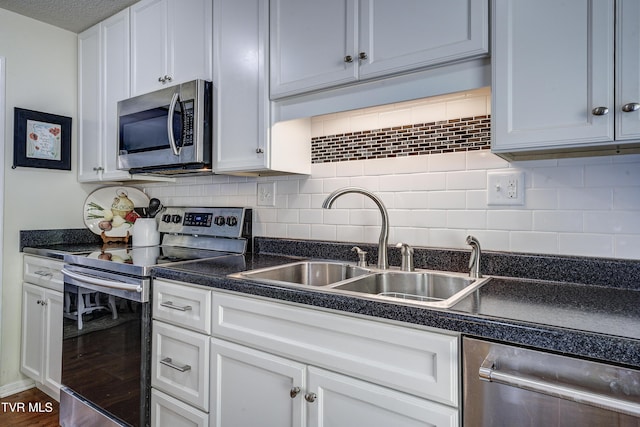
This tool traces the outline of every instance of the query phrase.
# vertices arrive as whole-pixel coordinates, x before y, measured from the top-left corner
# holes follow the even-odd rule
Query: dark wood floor
[[[37,426],[48,427],[59,426],[59,405],[57,401],[36,388],[33,388],[28,390],[0,399],[0,426],[23,427],[32,427]]]

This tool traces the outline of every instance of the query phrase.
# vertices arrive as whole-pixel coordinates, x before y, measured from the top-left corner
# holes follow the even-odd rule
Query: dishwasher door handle
[[[489,355],[484,360],[479,370],[479,379],[483,381],[496,383],[519,388],[538,393],[570,401],[589,405],[623,414],[635,416],[640,416],[640,404],[608,396],[598,393],[580,389],[561,384],[556,384],[534,376],[515,374],[506,372],[502,372],[496,369],[498,362]]]

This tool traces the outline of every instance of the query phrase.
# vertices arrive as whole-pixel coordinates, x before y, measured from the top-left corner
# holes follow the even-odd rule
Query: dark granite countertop
[[[255,238],[255,253],[190,262],[166,267],[154,267],[153,277],[168,279],[328,309],[454,331],[467,335],[591,359],[640,368],[640,264],[636,261],[492,253],[483,254],[482,272],[493,277],[486,284],[450,309],[435,309],[353,297],[310,288],[275,286],[227,277],[232,273],[288,263],[303,258],[353,260],[352,244],[264,238]],[[464,271],[468,264],[468,251],[452,250],[416,249],[416,267],[452,271]],[[101,246],[89,239],[73,243],[51,242],[47,244],[39,240],[32,247],[30,239],[20,245],[25,253],[61,258],[64,253],[92,251]],[[390,264],[399,265],[399,253],[390,247]],[[374,258],[377,247],[361,245]]]
[[[265,254],[247,254],[246,257],[231,257],[191,262],[169,267],[157,267],[153,269],[154,277],[179,281],[317,307],[455,331],[467,335],[546,350],[558,353],[640,368],[640,294],[639,290],[567,283],[499,277],[492,277],[490,281],[450,309],[436,309],[378,301],[333,293],[315,288],[290,287],[262,284],[247,280],[226,277],[231,273],[287,263],[296,260],[285,256]]]

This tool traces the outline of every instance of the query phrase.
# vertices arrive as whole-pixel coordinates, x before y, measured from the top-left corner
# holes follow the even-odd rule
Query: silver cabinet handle
[[[301,389],[298,387],[292,387],[290,391],[290,396],[292,399],[294,398],[300,393]]]
[[[600,116],[607,115],[609,111],[610,110],[606,107],[600,106],[601,107],[597,107],[592,110],[593,115]]]
[[[93,171],[98,172],[103,171],[104,169],[103,167],[99,166],[95,167],[93,167]]]
[[[366,52],[360,52],[358,57],[360,61],[361,60],[365,60],[368,59],[368,54],[367,56]]]
[[[44,270],[37,270],[39,271],[35,271],[34,274],[43,277],[52,277],[53,275],[50,271]]]
[[[317,397],[318,396],[314,393],[306,393],[304,397],[306,401],[312,403],[316,401]]]
[[[632,112],[636,111],[640,109],[640,103],[634,102],[630,103],[628,103],[622,106],[622,111],[625,112]]]
[[[38,300],[35,302],[39,305],[46,306],[47,304],[46,300]]]
[[[350,55],[346,55],[344,58],[344,62],[347,63],[352,63],[353,61],[353,57]]]
[[[184,306],[180,306],[176,305],[171,301],[168,301],[160,303],[161,306],[172,309],[184,312],[192,310],[192,307],[188,305]]]
[[[168,358],[164,358],[159,362],[162,364],[176,370],[180,372],[185,372],[191,370],[191,366],[190,365],[186,365],[180,366],[173,363],[171,358],[167,357]]]
[[[519,388],[542,394],[548,395],[574,402],[586,404],[620,413],[627,414],[634,416],[640,416],[640,404],[627,401],[585,390],[575,388],[562,384],[556,384],[533,376],[525,375],[518,375],[505,372],[501,372],[496,369],[498,362],[489,355],[484,360],[479,370],[479,379],[483,381],[491,382]]]
[[[158,78],[158,82],[163,83],[171,82],[173,77],[166,75]]]
[[[256,150],[255,150],[257,154],[261,154],[264,153],[264,149],[262,148],[256,148]]]

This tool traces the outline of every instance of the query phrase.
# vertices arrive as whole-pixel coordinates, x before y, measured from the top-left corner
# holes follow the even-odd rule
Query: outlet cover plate
[[[266,206],[275,207],[275,182],[259,182],[257,185],[257,206]]]
[[[487,172],[487,205],[524,205],[524,191],[525,193],[524,173],[520,171],[498,172]]]

